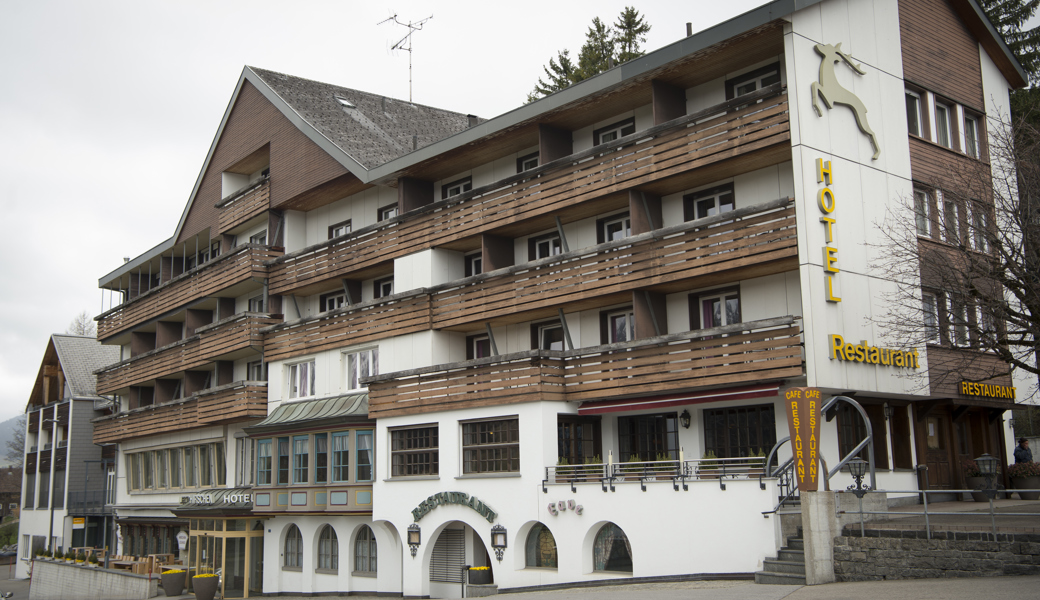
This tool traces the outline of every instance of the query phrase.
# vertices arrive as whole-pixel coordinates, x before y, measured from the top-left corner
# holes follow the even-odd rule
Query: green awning
[[[245,428],[248,433],[265,433],[275,428],[282,429],[305,425],[310,426],[329,421],[342,422],[344,418],[353,421],[368,421],[368,394],[364,393],[301,401],[284,402],[266,418],[258,424]]]

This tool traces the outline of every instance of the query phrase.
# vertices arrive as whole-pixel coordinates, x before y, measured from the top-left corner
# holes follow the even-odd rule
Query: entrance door
[[[926,416],[923,425],[923,438],[925,442],[925,462],[928,468],[928,485],[930,489],[952,489],[952,466],[950,462],[950,443],[947,432],[948,423],[946,415],[933,415]]]
[[[249,575],[249,596],[256,597],[262,595],[263,571],[263,551],[264,537],[249,537],[250,560],[247,562],[250,566]],[[259,520],[258,523],[263,524]]]
[[[223,580],[223,598],[245,598],[246,574],[246,538],[242,537],[233,538],[229,537],[226,541],[225,553],[222,576]]]

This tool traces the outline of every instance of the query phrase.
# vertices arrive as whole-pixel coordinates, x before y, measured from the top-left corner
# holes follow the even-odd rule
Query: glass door
[[[223,570],[223,598],[245,598],[246,580],[246,537],[228,537],[226,541],[226,545]]]
[[[250,565],[249,574],[249,595],[254,597],[262,595],[263,573],[263,549],[264,537],[249,537],[249,549],[250,559],[248,564]]]

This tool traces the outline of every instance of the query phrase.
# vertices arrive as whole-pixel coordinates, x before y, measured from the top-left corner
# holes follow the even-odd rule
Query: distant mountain
[[[0,423],[0,467],[14,466],[11,462],[7,460],[7,441],[14,439],[15,433],[22,426],[20,421],[25,415],[18,415]]]

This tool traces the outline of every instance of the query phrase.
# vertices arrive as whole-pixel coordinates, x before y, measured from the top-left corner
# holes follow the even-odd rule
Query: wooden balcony
[[[783,317],[614,344],[564,351],[539,350],[379,375],[366,380],[369,387],[369,416],[375,418],[541,400],[581,401],[659,395],[726,385],[784,379],[803,375],[800,329],[794,317]]]
[[[129,439],[188,429],[213,424],[233,422],[266,416],[267,412],[266,397],[266,382],[241,381],[208,390],[195,396],[158,405],[153,405],[94,419],[94,435],[93,440],[95,444],[110,444]]]
[[[638,289],[659,288],[679,281],[686,290],[700,285],[690,280],[704,278],[703,286],[730,282],[797,267],[797,232],[793,199],[784,199],[706,218],[496,271],[463,280],[461,285],[436,291],[432,298],[432,326],[438,329],[518,315],[547,307],[572,306],[610,294]]]
[[[247,244],[235,248],[224,254],[104,313],[98,317],[98,339],[102,341],[191,302],[212,295],[217,295],[235,285],[246,282],[253,278],[263,278],[267,276],[267,269],[264,262],[282,255],[282,248]]]
[[[403,216],[360,229],[346,237],[318,244],[271,262],[271,294],[312,293],[308,286],[417,251],[501,228],[521,221],[558,214],[578,204],[608,195],[652,184],[723,161],[751,155],[772,147],[781,148],[785,159],[790,157],[788,99],[779,84],[704,110],[549,163],[446,200],[438,201]],[[767,163],[747,165],[748,170]]]
[[[218,233],[222,234],[269,210],[270,204],[270,178],[264,178],[251,186],[222,201],[215,206],[221,210],[218,216]]]
[[[114,364],[96,371],[98,394],[110,394],[127,387],[196,368],[230,354],[252,348],[259,352],[263,345],[262,328],[281,321],[271,315],[256,313],[242,313],[198,329],[196,335],[144,354]]]

